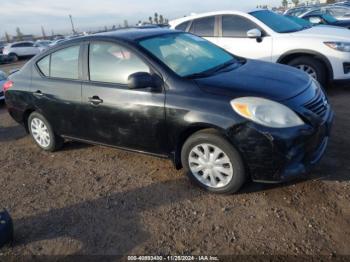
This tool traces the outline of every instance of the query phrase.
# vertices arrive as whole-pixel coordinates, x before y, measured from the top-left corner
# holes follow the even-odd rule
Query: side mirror
[[[248,39],[249,38],[253,38],[257,39],[262,37],[262,33],[259,29],[255,28],[256,29],[252,29],[247,32]]]
[[[317,17],[311,17],[309,18],[309,22],[311,22],[313,24],[321,24],[322,22],[321,18]]]
[[[144,72],[136,72],[138,73],[131,74],[128,78],[128,88],[131,89],[141,89],[148,88],[157,89],[159,86],[159,81],[157,81],[156,77],[151,75],[151,74]]]

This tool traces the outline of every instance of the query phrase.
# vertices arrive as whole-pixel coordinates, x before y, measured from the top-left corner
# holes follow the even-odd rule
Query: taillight
[[[3,86],[3,91],[5,92],[13,86],[13,81],[9,80],[10,81],[6,81]]]

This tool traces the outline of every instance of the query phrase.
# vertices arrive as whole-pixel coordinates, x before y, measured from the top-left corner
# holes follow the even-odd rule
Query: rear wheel
[[[36,112],[34,112],[29,116],[28,121],[28,127],[31,135],[36,144],[41,148],[46,151],[50,151],[51,152],[55,151],[61,147],[63,143],[63,139],[60,137],[54,134],[54,133],[51,126],[48,122],[45,117],[40,114]]]
[[[317,59],[310,57],[305,56],[301,56],[294,59],[289,62],[288,61],[288,65],[295,67],[298,69],[303,71],[315,79],[324,87],[326,87],[328,79],[327,78],[327,72],[326,68],[322,62]]]
[[[234,193],[240,189],[244,183],[246,178],[244,165],[240,155],[230,142],[217,132],[214,130],[205,130],[196,133],[189,138],[184,144],[181,155],[182,163],[186,172],[191,180],[201,187],[211,192],[223,194]]]
[[[9,56],[12,61],[13,62],[17,62],[19,59],[18,55],[14,53],[10,53]]]

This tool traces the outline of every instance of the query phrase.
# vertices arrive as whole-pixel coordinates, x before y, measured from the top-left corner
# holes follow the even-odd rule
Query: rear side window
[[[74,47],[69,47],[58,51],[51,54],[43,58],[37,62],[37,65],[42,74],[48,77],[61,78],[66,79],[79,80],[79,56],[80,46],[72,46]]]
[[[75,79],[73,80],[79,79],[79,53],[80,47],[78,46],[74,46],[52,53],[51,56],[51,62],[50,75],[51,77],[69,79]]]
[[[207,17],[194,20],[191,27],[190,32],[199,36],[204,37],[212,37],[214,36],[215,26],[215,16],[210,16],[212,17]]]
[[[127,84],[129,76],[134,73],[141,72],[150,72],[150,69],[139,57],[129,50],[119,45],[112,43],[96,42],[98,43],[91,43],[89,50],[89,60],[90,80],[93,81],[110,83],[121,84]]]
[[[187,21],[187,22],[182,23],[174,28],[177,30],[184,31],[186,31],[187,28],[190,22],[191,21]]]
[[[226,16],[222,16],[222,33],[224,37],[238,37],[243,38],[247,37],[247,32],[252,29],[257,28],[259,28],[256,24],[245,18],[240,16],[232,15],[224,15]]]
[[[37,64],[42,74],[46,76],[50,76],[50,60],[51,56],[49,56],[51,55],[47,56],[40,60]]]

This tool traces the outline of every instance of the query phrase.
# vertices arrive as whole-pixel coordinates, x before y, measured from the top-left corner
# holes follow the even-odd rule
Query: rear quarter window
[[[190,22],[191,21],[187,21],[187,22],[182,23],[174,28],[177,30],[184,31],[186,31],[187,28]]]
[[[42,59],[38,62],[37,61],[37,65],[42,74],[48,77],[49,75],[50,77],[50,61],[51,55],[47,56]]]

